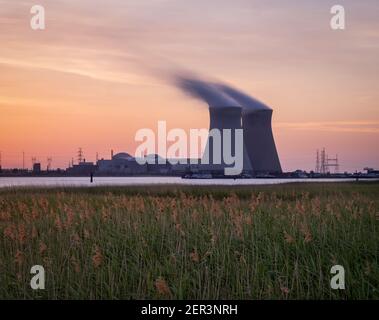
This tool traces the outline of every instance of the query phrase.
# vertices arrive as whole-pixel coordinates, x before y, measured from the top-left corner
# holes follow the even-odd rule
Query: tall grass
[[[22,298],[69,299],[313,299],[379,299],[379,185],[374,183],[342,184],[307,184],[261,187],[222,187],[202,188],[170,186],[165,187],[30,189],[8,189],[0,191],[0,299]],[[32,290],[30,286],[30,268],[34,265],[43,265],[46,272],[46,290]],[[332,290],[330,286],[330,268],[337,263],[345,268],[346,290]]]

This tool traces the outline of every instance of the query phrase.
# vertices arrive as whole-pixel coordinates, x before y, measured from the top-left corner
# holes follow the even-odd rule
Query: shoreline
[[[362,178],[358,179],[354,178],[267,178],[231,179],[185,179],[178,177],[95,177],[92,183],[88,177],[18,177],[6,178],[2,177],[0,180],[0,189],[9,188],[41,188],[50,187],[48,188],[71,187],[77,188],[84,187],[125,187],[142,186],[146,187],[157,186],[212,186],[244,186],[302,184],[335,183],[379,182],[379,178]]]

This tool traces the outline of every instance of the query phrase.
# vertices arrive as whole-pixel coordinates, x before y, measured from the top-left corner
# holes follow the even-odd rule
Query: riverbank
[[[59,187],[117,187],[150,186],[155,185],[166,186],[164,185],[203,186],[235,186],[244,185],[248,186],[261,185],[270,185],[296,183],[322,183],[337,182],[341,183],[346,182],[357,182],[355,178],[346,179],[338,178],[336,179],[332,178],[328,179],[320,178],[290,178],[278,179],[274,178],[246,179],[183,179],[179,177],[94,177],[92,184],[90,177],[16,177],[8,178],[2,177],[0,180],[0,188],[8,188],[35,187],[39,188],[52,187],[52,188]],[[359,179],[359,181],[379,181],[379,179]]]

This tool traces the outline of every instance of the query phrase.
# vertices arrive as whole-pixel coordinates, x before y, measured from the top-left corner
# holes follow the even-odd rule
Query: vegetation
[[[176,186],[123,188],[119,187],[38,189],[0,189],[0,299],[22,298],[67,299],[291,299],[379,299],[379,183],[315,183],[258,187],[182,187]],[[30,270],[33,265],[43,265],[46,272],[46,290],[32,290],[30,286]],[[346,290],[334,290],[330,289],[331,267],[338,264],[345,268]]]

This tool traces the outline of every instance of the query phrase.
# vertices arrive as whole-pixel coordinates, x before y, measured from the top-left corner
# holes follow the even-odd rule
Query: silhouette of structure
[[[210,121],[210,133],[208,139],[206,148],[203,157],[203,163],[209,163],[209,165],[202,165],[202,169],[206,170],[223,172],[225,168],[232,166],[225,162],[223,156],[224,153],[234,155],[235,157],[238,150],[235,145],[236,139],[236,129],[242,130],[241,120],[242,112],[242,107],[209,107]],[[241,147],[243,151],[243,171],[248,172],[252,171],[251,163],[247,153],[245,144]],[[226,136],[226,132],[225,135],[223,129],[230,129],[230,146],[225,142]],[[228,150],[223,150],[226,148],[231,148]],[[214,129],[219,129],[215,131]]]
[[[326,174],[331,173],[331,168],[334,168],[334,173],[338,174],[340,170],[340,167],[338,155],[335,156],[335,158],[329,158],[326,152],[325,148],[324,147],[321,151],[317,150],[316,155],[316,163],[315,172],[321,174],[325,175]]]
[[[210,117],[210,129],[230,129],[243,128],[244,149],[243,156],[244,171],[251,171],[255,174],[276,174],[283,173],[275,144],[271,125],[273,110],[266,105],[252,97],[236,89],[224,84],[211,83],[188,76],[179,75],[174,78],[176,86],[191,96],[201,100],[207,103],[209,107]],[[211,156],[212,143],[210,136],[207,146]],[[218,170],[220,166],[214,166]]]
[[[82,148],[80,148],[78,149],[77,158],[79,163],[83,162],[84,155],[83,152]]]
[[[271,120],[273,111],[270,109],[266,110],[248,111],[243,116],[244,139],[249,157],[251,161],[251,165],[255,173],[281,173],[282,170],[275,144],[275,143],[272,131]]]
[[[220,90],[236,101],[243,107],[242,120],[242,124],[244,132],[244,142],[247,148],[247,152],[251,162],[251,167],[255,174],[270,173],[281,173],[282,171],[272,131],[272,124],[271,126],[273,110],[265,104],[258,100],[236,89],[226,85],[217,85]]]
[[[48,157],[47,160],[47,171],[50,171],[52,166],[52,157]]]

